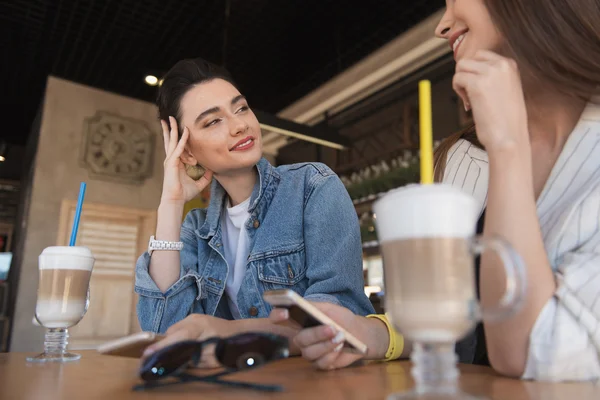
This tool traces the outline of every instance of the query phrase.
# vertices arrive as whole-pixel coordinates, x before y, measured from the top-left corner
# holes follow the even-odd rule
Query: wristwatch
[[[149,255],[151,256],[153,251],[158,250],[177,251],[181,251],[183,248],[183,242],[180,241],[178,242],[155,240],[155,236],[151,236],[149,241],[148,250]]]

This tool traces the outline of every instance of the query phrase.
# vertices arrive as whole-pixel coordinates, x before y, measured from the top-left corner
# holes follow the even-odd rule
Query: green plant
[[[396,168],[372,178],[366,179],[360,182],[349,185],[347,188],[348,193],[353,200],[359,199],[380,193],[412,183],[419,182],[419,160],[413,160],[405,167],[400,167]]]

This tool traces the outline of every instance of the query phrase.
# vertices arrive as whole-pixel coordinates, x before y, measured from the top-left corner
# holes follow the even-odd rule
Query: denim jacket
[[[331,169],[321,163],[307,163],[275,167],[262,158],[257,165],[259,178],[251,197],[249,208],[250,216],[246,224],[250,246],[246,273],[238,294],[237,302],[241,318],[263,318],[269,315],[271,308],[261,297],[265,291],[275,289],[292,289],[308,300],[328,302],[341,305],[360,315],[366,315],[374,311],[364,292],[361,239],[356,211],[343,184]],[[220,222],[226,193],[216,179],[211,186],[211,199],[208,209],[196,209],[188,212],[181,229],[181,241],[185,244],[181,253],[180,279],[163,293],[158,288],[148,273],[150,257],[146,252],[139,258],[136,267],[135,291],[139,294],[137,311],[141,328],[146,331],[164,333],[169,327],[192,313],[206,314],[233,320],[224,290],[229,268],[225,260]]]

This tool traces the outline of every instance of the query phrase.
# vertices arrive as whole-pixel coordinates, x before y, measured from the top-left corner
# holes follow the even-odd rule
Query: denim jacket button
[[[258,315],[258,309],[255,307],[251,307],[249,310],[249,312],[250,316],[254,317]]]
[[[258,229],[260,225],[260,222],[257,220],[255,220],[253,224],[253,227],[256,229]]]

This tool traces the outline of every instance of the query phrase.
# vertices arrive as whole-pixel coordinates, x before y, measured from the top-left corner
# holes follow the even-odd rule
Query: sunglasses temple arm
[[[166,381],[160,380],[162,381],[146,382],[135,385],[133,388],[134,391],[138,391],[160,387],[170,386],[188,382],[200,381],[212,382],[217,381],[219,377],[229,375],[229,372],[222,372],[213,375],[209,375],[204,377],[199,377],[183,373],[174,376],[175,380],[164,382]]]
[[[282,387],[278,385],[270,385],[256,384],[234,381],[227,381],[215,380],[212,382],[229,387],[250,389],[262,391],[275,392],[279,392],[284,391]]]
[[[282,391],[282,387],[278,385],[269,385],[257,384],[235,381],[226,381],[218,379],[223,376],[229,375],[239,371],[226,372],[228,371],[216,374],[202,377],[186,374],[182,374],[178,376],[182,381],[189,382],[206,382],[213,383],[230,387],[243,388],[253,389],[258,390],[275,392],[276,391]]]
[[[147,382],[135,385],[132,390],[135,391],[140,391],[163,387],[168,386],[170,386],[182,383],[182,381],[180,380],[174,380],[176,381],[165,382],[161,381],[155,382]]]
[[[184,373],[176,376],[177,379],[169,382],[160,381],[156,382],[148,382],[137,385],[133,387],[133,391],[141,391],[155,388],[175,385],[190,382],[202,382],[218,384],[229,387],[242,388],[273,392],[278,392],[283,390],[282,386],[274,385],[266,385],[232,381],[223,381],[218,378],[232,374],[240,371],[225,371],[208,376],[200,377]]]

